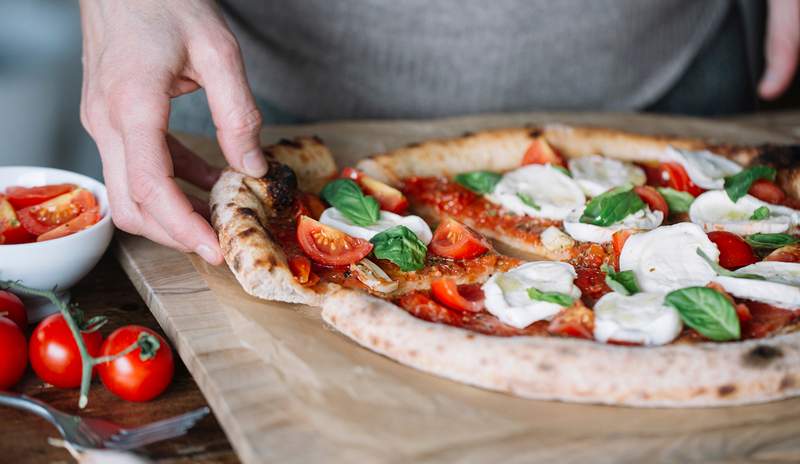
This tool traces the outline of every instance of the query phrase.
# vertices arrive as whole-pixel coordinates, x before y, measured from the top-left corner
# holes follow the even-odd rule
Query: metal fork
[[[141,427],[127,429],[106,420],[81,417],[63,413],[36,399],[23,395],[4,392],[0,392],[0,404],[31,412],[45,419],[55,426],[66,441],[79,448],[105,448],[121,450],[129,450],[137,448],[156,442],[180,436],[184,434],[201,419],[209,413],[209,408],[204,407],[182,415],[149,424]]]

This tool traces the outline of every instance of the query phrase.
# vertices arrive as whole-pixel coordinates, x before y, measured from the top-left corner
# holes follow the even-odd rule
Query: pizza
[[[793,146],[737,146],[672,136],[651,136],[602,128],[551,126],[490,130],[448,139],[425,141],[371,156],[340,170],[328,148],[316,137],[303,137],[264,147],[270,171],[261,179],[226,170],[211,192],[211,214],[227,263],[245,291],[259,298],[320,307],[324,321],[360,345],[402,363],[456,381],[528,398],[650,407],[716,406],[763,402],[800,394],[800,177]]]

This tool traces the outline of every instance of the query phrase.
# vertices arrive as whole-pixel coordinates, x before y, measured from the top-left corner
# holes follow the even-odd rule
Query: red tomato
[[[478,312],[482,310],[484,306],[483,302],[485,297],[479,285],[457,285],[454,280],[446,278],[441,278],[431,281],[431,290],[434,297],[437,301],[452,309],[471,312]]]
[[[27,232],[18,219],[17,215],[9,201],[4,196],[0,195],[0,244],[14,244],[31,242],[35,238]]]
[[[9,187],[6,191],[9,200],[15,209],[20,209],[38,204],[60,195],[67,193],[77,188],[75,184],[56,184],[36,187]]]
[[[751,195],[765,202],[773,204],[783,204],[786,200],[786,195],[782,189],[773,182],[766,179],[757,179],[751,186],[748,192]]]
[[[20,329],[14,322],[9,319],[4,317],[0,317],[0,390],[8,390],[19,382],[24,374],[27,363],[26,342],[25,337]]]
[[[297,217],[304,215],[311,217],[313,219],[318,220],[322,213],[326,208],[326,206],[320,198],[316,195],[311,193],[299,192],[300,205]]]
[[[97,223],[100,220],[99,207],[94,207],[80,214],[70,221],[44,233],[38,237],[36,241],[39,242],[56,239],[76,233],[88,228]]]
[[[41,235],[59,226],[68,222],[84,212],[97,207],[97,202],[94,196],[87,190],[79,188],[68,193],[61,195],[38,205],[31,206],[18,211],[18,216],[23,226],[30,233],[37,236]]]
[[[445,218],[436,229],[432,240],[429,246],[430,250],[435,254],[439,256],[455,259],[469,259],[474,258],[483,254],[490,249],[491,246],[485,238],[462,224],[450,218]]]
[[[307,257],[300,255],[289,258],[289,267],[295,279],[301,284],[311,286],[315,285],[319,281],[319,277],[312,272],[312,263]]]
[[[298,241],[305,253],[313,260],[319,263],[334,266],[343,266],[358,262],[372,251],[373,245],[368,241],[350,236],[334,228],[323,224],[306,216],[301,216],[298,223],[297,234]]]
[[[780,308],[764,303],[752,301],[748,301],[747,304],[751,314],[751,318],[746,321],[742,321],[741,332],[743,338],[763,338],[785,327],[791,320],[795,318],[795,312]]]
[[[26,310],[21,300],[15,295],[7,291],[0,290],[0,314],[8,318],[16,323],[23,332],[27,327],[28,322]]]
[[[690,179],[685,169],[680,164],[672,162],[661,163],[659,167],[661,178],[665,181],[667,186],[676,190],[687,192],[695,196],[700,195],[704,190],[694,184]]]
[[[174,374],[174,362],[171,348],[164,338],[148,328],[134,325],[122,327],[111,333],[102,346],[102,356],[111,356],[121,352],[137,341],[141,333],[147,333],[158,341],[159,347],[153,356],[142,360],[142,349],[138,347],[132,351],[112,361],[100,364],[98,368],[101,380],[107,389],[124,400],[138,402],[148,401],[160,395],[170,384]]]
[[[669,210],[667,202],[659,192],[655,188],[648,186],[638,186],[634,188],[635,193],[647,204],[652,211],[661,211],[665,219],[669,214]]]
[[[60,314],[54,314],[41,321],[31,336],[29,348],[29,355],[32,368],[40,379],[59,388],[75,388],[81,385],[82,361],[78,347],[66,322]],[[97,331],[89,333],[83,333],[82,337],[91,356],[95,356],[99,354],[103,339],[101,334]]]
[[[523,157],[522,165],[535,164],[549,164],[566,167],[566,164],[563,157],[542,137],[538,137],[531,143]]]
[[[612,238],[612,245],[616,261],[618,264],[621,252],[627,240],[634,232],[628,229],[623,229],[617,231],[613,233]]]
[[[590,339],[594,338],[593,332],[594,328],[594,313],[580,302],[576,302],[573,306],[566,308],[555,316],[548,326],[548,332],[554,335]]]
[[[720,252],[719,263],[724,268],[733,270],[757,262],[758,260],[749,244],[742,238],[732,233],[725,231],[712,231],[707,234],[709,239],[716,244]]]
[[[380,205],[381,209],[398,214],[404,213],[408,206],[408,201],[401,191],[393,187],[366,175],[362,172],[350,167],[343,169],[341,177],[350,179],[358,183],[366,195],[372,195]]]

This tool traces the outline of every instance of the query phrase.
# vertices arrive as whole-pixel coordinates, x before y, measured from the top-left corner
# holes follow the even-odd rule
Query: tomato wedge
[[[566,167],[565,161],[561,154],[550,145],[542,136],[534,140],[528,148],[523,157],[522,165],[537,164],[549,164]]]
[[[669,208],[667,203],[663,196],[654,188],[650,186],[636,186],[634,189],[635,193],[647,204],[652,211],[661,211],[665,219],[669,214]]]
[[[719,259],[719,263],[722,267],[733,270],[757,262],[758,260],[749,244],[743,239],[737,235],[726,231],[712,231],[707,234],[708,238],[716,245],[720,252]]]
[[[796,263],[800,263],[800,244],[790,244],[777,249],[768,254],[764,259],[764,261],[772,261]]]
[[[435,231],[433,238],[429,246],[430,250],[436,255],[454,259],[469,259],[474,258],[483,254],[492,247],[485,238],[464,225],[450,218],[445,218],[439,225]]]
[[[298,222],[297,237],[299,243],[306,254],[314,261],[323,264],[333,266],[345,266],[359,261],[372,251],[373,245],[368,241],[350,236],[332,227],[323,224],[307,216],[301,216]]]
[[[452,309],[470,312],[479,312],[483,309],[485,297],[481,289],[480,285],[475,284],[469,285],[457,285],[454,280],[447,278],[442,278],[431,281],[431,290],[434,297],[438,302]]]
[[[43,203],[25,208],[17,212],[18,216],[24,228],[31,234],[38,236],[72,220],[82,213],[97,207],[97,202],[94,196],[87,190],[79,188],[68,193],[58,196]]]
[[[580,302],[575,302],[577,303],[563,310],[555,316],[548,326],[548,332],[554,335],[580,338],[593,339],[594,321],[594,313]]]
[[[664,162],[659,167],[659,171],[661,178],[665,181],[667,186],[676,190],[687,192],[696,197],[705,191],[693,183],[684,168],[680,164],[673,162]]]
[[[628,229],[623,229],[617,231],[613,233],[612,238],[612,247],[615,255],[616,263],[618,263],[620,255],[626,241],[634,232]]]
[[[786,195],[782,189],[773,182],[766,179],[757,179],[751,186],[748,192],[751,195],[765,202],[773,204],[783,204],[786,200]]]
[[[15,244],[32,242],[35,238],[27,232],[18,219],[17,215],[11,204],[4,196],[0,195],[0,244]]]
[[[59,238],[73,234],[88,228],[97,223],[100,219],[99,208],[95,206],[79,215],[65,224],[63,224],[37,237],[37,242],[41,242]]]
[[[69,192],[77,188],[74,184],[66,184],[59,184],[31,187],[21,187],[17,186],[6,189],[6,195],[13,206],[17,209],[21,209],[30,206],[36,205],[48,200]]]
[[[298,255],[290,258],[289,261],[289,267],[294,277],[300,284],[308,286],[313,286],[319,281],[319,277],[312,271],[312,262],[305,256]]]
[[[361,187],[365,194],[373,196],[380,205],[381,209],[398,214],[404,213],[408,206],[408,201],[401,191],[391,186],[369,176],[358,170],[348,167],[343,170],[341,177],[353,180]]]

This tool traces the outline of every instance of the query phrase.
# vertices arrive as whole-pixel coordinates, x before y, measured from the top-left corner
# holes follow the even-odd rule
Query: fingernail
[[[218,261],[218,256],[216,252],[212,248],[207,245],[202,244],[197,247],[196,252],[199,256],[209,263],[212,264],[216,264]]]
[[[253,150],[245,155],[243,159],[243,165],[245,173],[253,177],[259,177],[264,176],[267,172],[267,165],[261,150]]]

